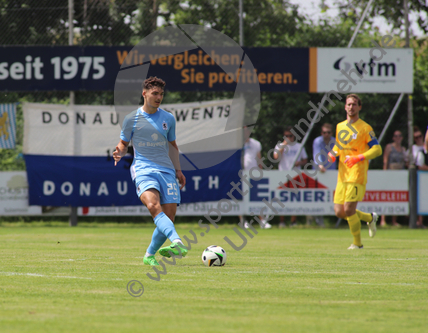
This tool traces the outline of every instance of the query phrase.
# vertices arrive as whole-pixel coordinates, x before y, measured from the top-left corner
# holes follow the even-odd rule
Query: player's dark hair
[[[358,105],[361,106],[362,104],[360,97],[356,94],[349,94],[348,96],[347,94],[345,101],[349,98],[353,98],[357,100],[358,101]]]
[[[153,88],[154,87],[159,87],[164,90],[165,88],[166,83],[161,79],[156,77],[148,77],[144,82],[142,86],[143,90],[149,90]]]

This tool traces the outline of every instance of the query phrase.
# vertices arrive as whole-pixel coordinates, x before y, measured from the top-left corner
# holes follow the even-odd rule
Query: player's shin
[[[357,213],[347,218],[351,233],[353,236],[355,245],[360,246],[362,245],[361,240],[361,223]]]
[[[356,212],[358,216],[359,219],[365,222],[371,222],[372,220],[372,215],[369,213],[365,213],[361,211],[357,210],[356,211]]]
[[[154,221],[156,225],[160,232],[164,234],[171,242],[175,240],[180,238],[176,231],[173,223],[169,218],[164,212],[160,212],[154,219]]]
[[[167,238],[160,230],[156,227],[153,233],[151,242],[147,250],[147,253],[154,255],[160,248],[163,245]]]

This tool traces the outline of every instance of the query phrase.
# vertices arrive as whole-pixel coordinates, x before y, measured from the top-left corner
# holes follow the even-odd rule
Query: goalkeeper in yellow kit
[[[361,100],[357,94],[351,94],[346,97],[345,110],[347,115],[347,119],[336,126],[336,144],[328,155],[333,162],[339,156],[338,179],[336,189],[334,196],[334,209],[337,217],[347,220],[354,239],[353,244],[347,249],[362,249],[361,236],[361,224],[360,220],[367,222],[369,229],[369,236],[374,237],[376,230],[376,223],[379,215],[375,213],[365,213],[356,209],[358,202],[364,198],[367,180],[368,160],[373,159],[382,154],[382,149],[378,142],[371,126],[358,117],[362,106]]]

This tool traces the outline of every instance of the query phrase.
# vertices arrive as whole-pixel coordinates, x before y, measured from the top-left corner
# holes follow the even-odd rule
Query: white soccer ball
[[[226,258],[227,258],[226,252],[222,247],[214,245],[211,245],[204,250],[202,254],[202,260],[205,265],[205,266],[209,267],[216,266],[224,266],[226,262]]]

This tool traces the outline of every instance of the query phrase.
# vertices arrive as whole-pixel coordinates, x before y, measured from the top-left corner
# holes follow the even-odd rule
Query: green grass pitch
[[[197,225],[185,224],[177,226],[179,234],[191,237],[189,230],[193,230],[199,238],[185,259],[177,259],[176,265],[166,265],[167,273],[158,281],[150,280],[146,274],[156,275],[150,267],[142,265],[142,259],[153,232],[153,225],[83,225],[73,228],[66,226],[15,226],[2,223],[0,230],[0,332],[263,332],[359,332],[428,332],[428,232],[423,230],[396,229],[379,229],[375,238],[369,239],[366,226],[362,231],[364,250],[347,251],[352,239],[349,229],[282,229],[260,230],[252,239],[247,236],[247,244],[241,251],[235,251],[223,238],[227,235],[236,245],[243,244],[230,225],[213,228],[203,237],[199,236],[202,230]],[[225,267],[205,267],[200,258],[205,247],[214,244],[224,247],[228,255]],[[132,297],[126,290],[129,280],[138,280],[145,286],[142,297]]]

